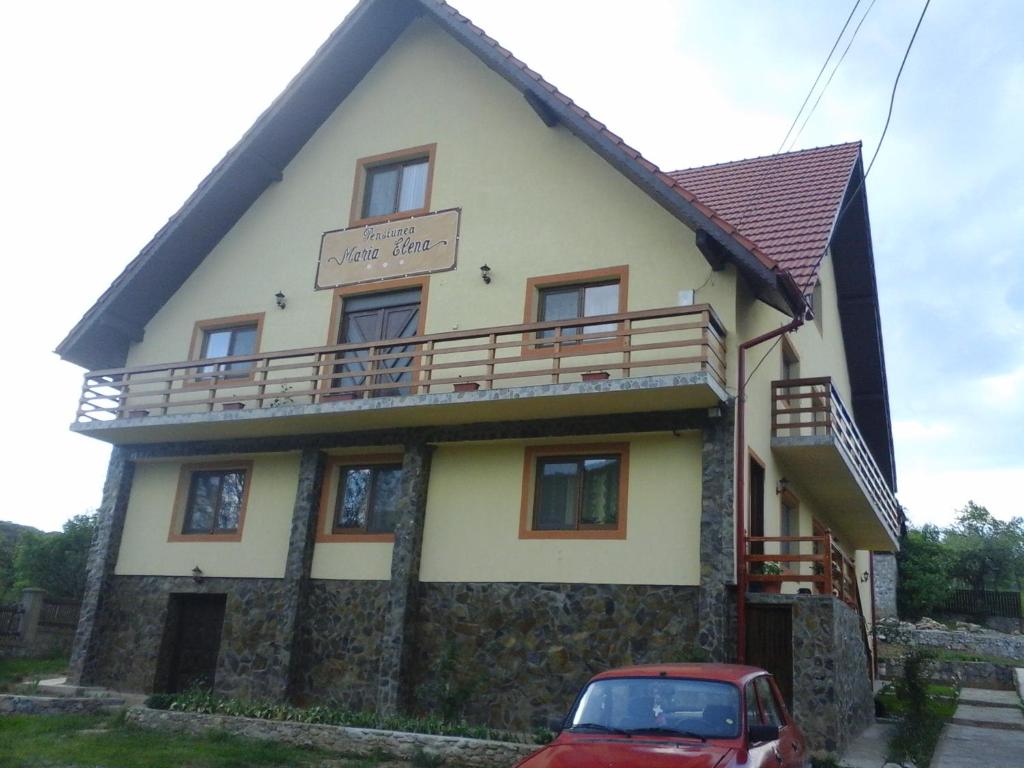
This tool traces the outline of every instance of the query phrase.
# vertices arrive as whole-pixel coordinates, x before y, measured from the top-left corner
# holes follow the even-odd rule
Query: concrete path
[[[839,764],[845,768],[880,768],[886,761],[888,745],[894,734],[896,728],[896,724],[875,722],[855,738],[844,753]]]
[[[932,768],[975,768],[979,766],[1001,766],[1020,765],[1024,754],[1024,713],[1021,709],[1021,701],[1016,692],[963,688],[961,692],[958,707],[951,722],[943,731],[931,763]]]

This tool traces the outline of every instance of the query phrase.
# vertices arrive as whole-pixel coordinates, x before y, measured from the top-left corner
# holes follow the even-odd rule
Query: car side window
[[[773,725],[781,727],[786,724],[779,710],[778,703],[775,697],[768,676],[762,676],[755,681],[757,691],[767,724]]]
[[[762,724],[761,716],[757,700],[754,684],[755,683],[751,682],[746,685],[744,697],[745,697],[747,718],[747,727]]]

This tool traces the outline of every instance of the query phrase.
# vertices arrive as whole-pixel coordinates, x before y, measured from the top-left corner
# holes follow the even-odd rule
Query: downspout
[[[737,662],[741,664],[745,663],[746,618],[745,601],[748,585],[746,559],[746,539],[745,518],[746,513],[745,484],[746,463],[745,424],[746,370],[745,355],[747,350],[799,328],[804,323],[804,314],[801,310],[796,318],[789,323],[776,329],[741,343],[738,347],[736,425],[735,492],[735,511],[737,586]]]

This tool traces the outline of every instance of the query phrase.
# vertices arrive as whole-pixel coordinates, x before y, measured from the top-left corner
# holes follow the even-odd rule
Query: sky
[[[68,432],[80,391],[82,370],[54,356],[52,349],[295,74],[354,4],[351,0],[121,2],[38,1],[0,6],[0,84],[3,96],[0,244],[7,281],[0,307],[7,353],[0,389],[4,411],[4,501],[0,517],[50,530],[99,504],[108,451],[105,444]],[[947,524],[970,499],[1004,519],[1023,514],[1024,456],[1024,195],[1024,5],[1014,0],[933,0],[900,82],[889,132],[867,183],[894,431],[900,500],[914,523]],[[665,170],[776,153],[855,0],[635,0],[627,5],[566,0],[455,0],[456,7]],[[846,37],[871,5],[859,34],[794,145],[796,149],[862,139],[868,159],[878,144],[895,76],[924,0],[862,0]]]

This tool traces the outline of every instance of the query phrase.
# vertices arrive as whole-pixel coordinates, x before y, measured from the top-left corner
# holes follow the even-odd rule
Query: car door
[[[765,723],[779,726],[779,739],[774,744],[777,764],[785,768],[805,768],[807,757],[803,736],[793,722],[791,717],[786,709],[782,697],[774,680],[769,674],[757,678],[754,682]]]

